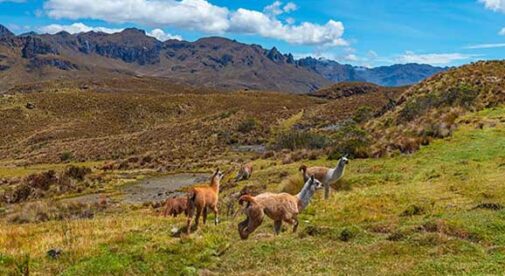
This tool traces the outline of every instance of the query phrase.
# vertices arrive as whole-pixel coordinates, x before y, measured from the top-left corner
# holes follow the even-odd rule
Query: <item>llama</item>
[[[330,185],[336,183],[339,179],[343,177],[345,169],[345,167],[349,162],[348,158],[344,155],[339,161],[335,168],[319,167],[308,167],[304,165],[300,166],[299,171],[301,171],[305,182],[311,176],[316,176],[314,177],[324,184],[325,191],[324,198],[327,199],[329,198],[330,189]]]
[[[250,178],[252,174],[253,170],[252,163],[248,163],[246,164],[242,165],[239,172],[235,180],[237,181],[246,180]]]
[[[247,239],[250,234],[262,224],[265,214],[274,221],[274,232],[279,235],[283,221],[293,225],[293,232],[296,232],[298,225],[297,215],[307,207],[315,191],[323,187],[321,182],[311,176],[306,182],[301,190],[297,195],[293,195],[286,193],[263,193],[256,196],[246,195],[241,196],[239,200],[239,205],[246,201],[248,204],[244,211],[247,217],[244,221],[240,222],[238,226],[238,231],[241,239]]]
[[[191,222],[196,210],[195,229],[198,229],[199,218],[203,211],[203,223],[206,224],[207,214],[209,208],[215,213],[215,224],[217,224],[219,220],[218,215],[218,206],[217,208],[220,182],[224,175],[218,168],[212,177],[210,185],[205,187],[195,187],[190,190],[187,196],[187,209],[187,234],[190,234]]]
[[[185,213],[186,217],[188,214],[187,206],[188,204],[187,197],[180,197],[176,198],[171,198],[167,199],[164,205],[164,209],[162,213],[164,217],[170,216],[177,217],[180,213]]]

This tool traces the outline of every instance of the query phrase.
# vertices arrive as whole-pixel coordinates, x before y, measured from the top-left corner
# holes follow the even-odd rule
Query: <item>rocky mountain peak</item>
[[[15,36],[14,33],[12,33],[9,29],[4,26],[0,24],[0,39],[3,38],[10,38]]]

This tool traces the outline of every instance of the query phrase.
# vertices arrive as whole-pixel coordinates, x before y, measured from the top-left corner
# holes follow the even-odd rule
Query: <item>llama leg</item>
[[[214,206],[213,211],[215,214],[215,224],[216,226],[219,222],[219,217],[218,210],[217,206]]]
[[[249,235],[253,232],[262,224],[264,216],[263,210],[260,208],[253,208],[249,207],[245,212],[247,217],[244,221],[239,224],[239,233],[241,237],[243,240],[247,239]]]
[[[243,231],[246,230],[249,223],[249,217],[246,217],[246,219],[238,224],[238,231],[241,238],[242,239],[244,240],[248,238],[248,234]]]
[[[194,215],[194,208],[190,207],[188,207],[187,212],[187,233],[189,236],[191,229],[191,225],[192,219]]]
[[[330,187],[329,183],[325,183],[324,186],[324,198],[327,199],[329,198],[330,191]]]
[[[275,221],[274,222],[274,226],[275,234],[278,235],[279,235],[281,230],[282,224],[282,220],[277,220]]]
[[[290,224],[293,225],[293,233],[295,233],[299,224],[299,223],[296,217],[293,217],[293,218],[285,220],[285,222]]]
[[[203,222],[204,226],[206,224],[208,209],[209,208],[205,207],[203,209]]]
[[[198,229],[199,223],[199,219],[201,215],[202,211],[202,208],[201,207],[197,207],[196,213],[195,224],[195,229]]]

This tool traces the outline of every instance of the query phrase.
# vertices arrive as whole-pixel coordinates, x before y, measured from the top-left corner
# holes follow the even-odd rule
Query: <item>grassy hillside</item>
[[[143,208],[98,215],[93,219],[52,222],[19,225],[6,223],[0,223],[0,274],[24,272],[28,269],[35,274],[60,273],[68,275],[99,274],[170,274],[182,272],[186,274],[207,273],[230,274],[396,274],[500,274],[505,264],[505,189],[503,182],[505,173],[505,107],[485,109],[465,117],[458,130],[450,137],[435,141],[414,154],[378,159],[352,160],[344,178],[328,201],[323,201],[320,193],[301,217],[299,231],[296,235],[286,231],[276,238],[272,234],[272,224],[269,219],[246,241],[240,241],[235,228],[241,217],[223,217],[223,222],[217,226],[210,224],[189,237],[172,237],[172,231],[184,226],[184,219],[167,219],[156,217],[151,210]],[[299,184],[296,171],[301,162],[284,165],[275,160],[256,160],[255,165],[257,169],[252,179],[237,186],[225,188],[224,195],[231,194],[247,184],[271,191],[276,191]],[[63,248],[63,255],[55,261],[45,256],[48,248]],[[305,163],[331,165],[335,163],[322,158]],[[489,122],[481,128],[475,122]]]

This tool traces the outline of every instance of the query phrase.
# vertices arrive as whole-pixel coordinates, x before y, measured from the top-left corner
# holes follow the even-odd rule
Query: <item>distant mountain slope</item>
[[[309,70],[321,75],[327,79],[335,82],[350,81],[358,81],[374,83],[383,86],[401,86],[415,84],[437,73],[447,70],[449,68],[436,67],[424,64],[401,64],[371,68],[359,67],[341,64],[335,61],[308,57],[297,61],[297,64]]]
[[[128,76],[158,77],[180,84],[224,90],[250,89],[259,90],[271,90],[298,93],[312,92],[340,81],[368,81],[383,85],[396,86],[414,83],[444,69],[423,65],[411,64],[369,69],[340,64],[334,61],[326,61],[309,58],[295,60],[291,54],[282,54],[275,47],[269,50],[265,49],[258,45],[247,45],[236,41],[218,37],[203,38],[193,42],[170,40],[163,42],[146,35],[144,31],[132,28],[113,34],[92,32],[76,34],[61,32],[53,35],[47,34],[38,35],[32,32],[16,36],[6,28],[0,25],[0,91],[5,90],[15,85],[54,79],[103,79]]]

